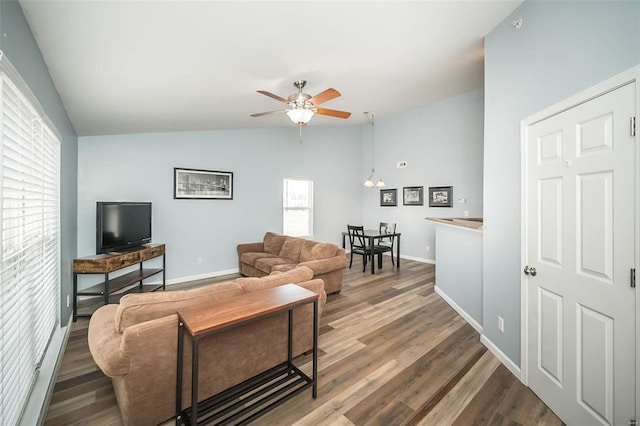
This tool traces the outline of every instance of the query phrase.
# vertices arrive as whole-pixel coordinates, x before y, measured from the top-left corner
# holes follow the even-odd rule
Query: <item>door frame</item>
[[[640,223],[640,65],[638,65],[542,110],[522,120],[520,126],[521,178],[521,262],[520,269],[522,270],[527,263],[528,255],[528,234],[527,149],[528,133],[529,127],[539,122],[612,91],[624,85],[635,84],[636,133],[635,138],[636,145],[635,172],[635,223]],[[527,282],[527,278],[522,272],[520,281],[521,299],[521,345],[520,380],[528,386],[529,361],[528,356],[528,330],[529,320]],[[635,289],[636,313],[635,311],[636,351],[636,403],[636,416],[640,405],[640,341],[640,285]],[[640,225],[635,230],[634,240],[635,244],[635,266],[637,270],[640,263]]]

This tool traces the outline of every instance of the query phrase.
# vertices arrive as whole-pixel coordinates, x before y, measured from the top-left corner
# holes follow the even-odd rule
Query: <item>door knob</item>
[[[537,271],[536,271],[535,267],[529,267],[527,264],[524,269],[524,273],[527,275],[535,276],[537,275]]]

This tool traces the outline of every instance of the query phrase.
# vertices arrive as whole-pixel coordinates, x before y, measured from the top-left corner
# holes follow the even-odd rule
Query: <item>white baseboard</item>
[[[486,346],[501,363],[521,381],[523,381],[521,375],[521,369],[508,357],[491,341],[484,335],[481,335],[480,340],[482,344]]]
[[[422,263],[436,264],[434,263],[436,263],[435,259],[432,259],[417,257],[405,255],[401,255],[401,259],[405,259],[415,261]]]
[[[460,315],[480,334],[482,335],[483,331],[483,326],[475,320],[463,309],[458,305],[436,285],[434,288],[435,292],[439,295]]]
[[[442,291],[438,286],[434,286],[434,290],[438,294],[460,315],[480,334],[480,342],[487,347],[500,362],[513,374],[522,382],[521,369],[508,357],[491,341],[483,334],[483,327],[468,314]]]
[[[436,263],[434,259],[430,259],[411,256],[405,255],[401,255],[400,258],[402,259],[416,261],[421,263],[425,263],[434,264]],[[391,254],[387,252],[382,255],[387,256],[389,256],[390,258]],[[346,254],[349,255],[351,251],[349,250],[345,250]],[[395,252],[394,255],[395,257]]]
[[[28,401],[19,423],[21,425],[43,425],[45,419],[60,367],[71,329],[72,314],[70,315],[69,320],[66,326],[62,326],[55,330],[48,347],[39,370]]]

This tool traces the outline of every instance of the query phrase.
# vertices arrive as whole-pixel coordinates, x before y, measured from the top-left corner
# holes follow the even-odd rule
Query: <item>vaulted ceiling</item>
[[[349,120],[320,116],[314,117],[309,125],[361,124],[367,121],[361,112],[374,111],[377,119],[482,87],[483,81],[483,37],[514,10],[522,1],[357,1],[353,2],[315,1],[278,2],[266,1],[158,1],[20,0],[22,8],[78,136],[128,133],[278,127],[293,125],[284,113],[255,118],[249,114],[282,108],[282,104],[255,91],[266,90],[285,98],[296,90],[291,83],[300,79],[308,80],[305,92],[314,95],[332,86],[343,95],[322,105],[327,108],[353,112]]]

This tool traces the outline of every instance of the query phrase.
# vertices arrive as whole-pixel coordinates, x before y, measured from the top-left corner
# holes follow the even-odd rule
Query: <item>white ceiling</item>
[[[293,126],[284,113],[255,118],[249,114],[282,108],[282,104],[255,91],[266,90],[285,98],[296,91],[292,84],[297,79],[307,80],[306,93],[314,95],[330,87],[337,89],[343,95],[321,106],[353,112],[349,120],[319,116],[313,118],[309,125],[361,124],[367,121],[361,112],[372,111],[380,118],[482,87],[483,79],[483,37],[516,8],[522,1],[368,1],[346,2],[310,1],[283,2],[261,1],[162,1],[20,0],[22,8],[78,136],[129,133],[276,127]]]

